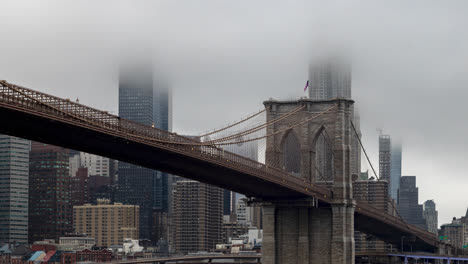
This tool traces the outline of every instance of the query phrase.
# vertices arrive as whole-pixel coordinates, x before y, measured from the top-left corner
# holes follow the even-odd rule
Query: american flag
[[[309,85],[309,81],[307,81],[305,86],[304,89],[304,93],[306,91]]]

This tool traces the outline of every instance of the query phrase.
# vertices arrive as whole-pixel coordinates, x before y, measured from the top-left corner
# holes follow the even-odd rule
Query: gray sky
[[[278,99],[289,99],[301,96],[306,78],[309,58],[330,46],[346,48],[353,58],[353,96],[361,110],[364,143],[372,157],[374,165],[378,167],[377,127],[403,140],[403,175],[417,175],[417,183],[420,189],[420,202],[434,198],[439,210],[439,224],[449,222],[452,216],[464,216],[468,203],[463,193],[468,189],[467,137],[468,131],[466,100],[468,93],[468,22],[466,1],[250,1],[189,0],[129,1],[0,1],[0,78],[28,87],[70,99],[80,98],[81,103],[117,113],[117,64],[120,59],[150,50],[158,69],[170,79],[173,88],[174,130],[181,133],[194,133],[216,127],[256,111],[262,107],[262,101],[271,97]]]

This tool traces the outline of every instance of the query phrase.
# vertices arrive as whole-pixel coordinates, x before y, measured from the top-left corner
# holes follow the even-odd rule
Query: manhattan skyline
[[[432,198],[436,201],[440,215],[439,223],[448,223],[453,216],[464,215],[467,205],[461,197],[468,184],[465,173],[468,168],[464,161],[468,154],[464,148],[468,129],[464,123],[463,99],[467,96],[467,41],[460,33],[468,21],[461,13],[464,3],[450,5],[440,13],[450,13],[453,20],[432,22],[431,14],[441,6],[429,4],[422,8],[416,4],[404,7],[395,2],[393,12],[380,9],[370,4],[370,12],[351,25],[345,25],[348,15],[328,31],[318,30],[323,35],[341,34],[347,26],[353,26],[353,36],[343,36],[357,51],[353,63],[353,96],[360,108],[363,140],[375,167],[378,163],[378,145],[376,128],[383,128],[385,132],[402,138],[404,143],[402,175],[417,175],[421,202]],[[321,47],[319,37],[309,37],[311,30],[332,20],[333,5],[325,6],[327,17],[310,18],[302,9],[309,4],[303,3],[286,7],[276,4],[259,15],[260,6],[253,6],[254,14],[243,18],[242,4],[232,9],[222,3],[215,9],[188,11],[194,6],[176,7],[167,2],[162,7],[163,12],[185,18],[175,25],[173,33],[163,32],[156,19],[144,14],[139,20],[136,14],[129,13],[130,26],[121,30],[126,34],[145,22],[152,35],[148,40],[159,45],[155,56],[162,67],[168,70],[173,88],[174,108],[173,131],[182,134],[195,134],[236,120],[261,108],[261,102],[271,97],[278,99],[296,98],[302,96],[302,89],[307,77],[308,55]],[[32,16],[33,10],[20,10],[22,3],[7,5],[16,18],[0,18],[1,25],[8,25],[3,19],[24,20],[19,24],[0,27],[0,32],[10,40],[0,52],[5,63],[0,66],[0,78],[71,99],[79,98],[82,103],[117,113],[117,94],[118,76],[113,62],[118,50],[133,50],[115,44],[106,50],[103,46],[116,37],[110,33],[114,25],[100,20],[96,11],[84,12],[103,34],[99,37],[88,23],[77,28],[74,24],[80,17],[77,12],[86,4],[73,4],[69,7],[51,8],[49,18]],[[400,31],[389,36],[370,26],[365,31],[381,37],[358,39],[364,36],[363,24],[376,19],[372,12],[391,20],[401,16],[404,26],[397,23],[384,33]],[[88,37],[82,39],[82,46],[78,47],[70,35],[79,29]],[[261,21],[281,17],[291,23],[266,24]],[[224,18],[203,19],[205,13],[220,13]],[[349,17],[358,13],[359,7],[349,4]],[[156,10],[161,7],[139,5],[136,10]],[[113,7],[111,21],[116,21],[121,10]],[[242,29],[237,33],[222,33],[225,27]],[[167,15],[160,18],[162,22],[175,23],[175,19]],[[190,33],[190,23],[196,23],[198,31]],[[16,45],[18,53],[11,54],[7,51]],[[172,40],[187,40],[170,47]],[[50,21],[60,22],[61,26],[48,26]],[[40,30],[41,34],[34,34],[33,25]],[[407,37],[416,31],[419,35],[414,38]],[[418,16],[417,22],[406,23]],[[363,162],[362,171],[369,167]],[[193,34],[191,38],[183,38],[188,34]],[[284,54],[279,54],[277,50],[285,50]],[[266,32],[257,36],[258,31]],[[219,21],[219,26],[211,25]],[[369,54],[363,55],[365,49]]]

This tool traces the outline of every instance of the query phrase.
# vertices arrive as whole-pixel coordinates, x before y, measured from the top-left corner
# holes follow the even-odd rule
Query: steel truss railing
[[[58,119],[64,122],[71,123],[118,136],[127,139],[151,145],[214,163],[276,182],[281,185],[289,187],[303,193],[324,200],[331,199],[331,191],[327,189],[305,181],[277,168],[263,164],[258,162],[224,150],[214,145],[197,145],[198,141],[159,129],[121,118],[104,111],[99,110],[74,102],[9,83],[0,80],[0,103],[6,106],[18,108],[24,111],[41,115],[46,115],[53,119]]]

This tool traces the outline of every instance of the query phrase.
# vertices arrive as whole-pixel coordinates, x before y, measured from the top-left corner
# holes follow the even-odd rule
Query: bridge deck
[[[193,140],[160,130],[122,119],[116,116],[66,100],[0,81],[0,119],[2,123],[0,133],[6,134],[96,154],[181,176],[235,191],[250,196],[268,200],[297,199],[314,197],[320,201],[320,206],[328,206],[334,197],[330,190],[300,179],[285,172],[225,151],[214,146],[193,146]],[[415,249],[434,251],[439,243],[434,234],[407,224],[398,218],[376,209],[365,203],[357,202],[355,217],[355,229],[372,234],[388,242],[398,244],[401,236],[416,236]]]

